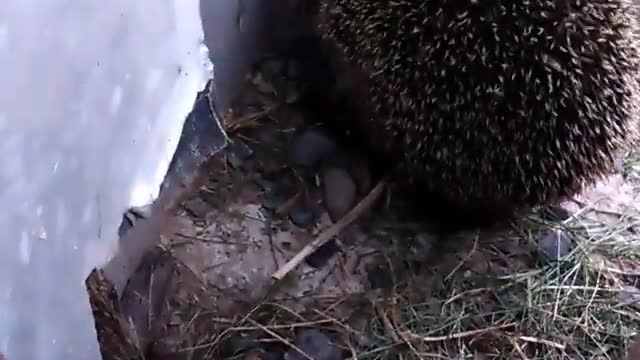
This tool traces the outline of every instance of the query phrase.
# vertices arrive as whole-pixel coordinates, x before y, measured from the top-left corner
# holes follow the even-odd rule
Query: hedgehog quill
[[[529,1],[431,0],[417,2],[408,0],[321,0],[317,18],[317,28],[321,37],[336,48],[339,56],[353,70],[365,74],[360,100],[363,117],[348,124],[364,139],[367,147],[390,158],[395,179],[437,196],[443,202],[460,209],[494,209],[497,217],[521,209],[550,204],[573,196],[611,171],[620,155],[638,144],[640,45],[638,34],[638,10],[629,0],[533,0]]]

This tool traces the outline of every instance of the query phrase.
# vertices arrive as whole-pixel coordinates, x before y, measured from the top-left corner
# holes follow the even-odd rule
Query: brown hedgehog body
[[[354,104],[360,111],[357,119],[340,119],[336,127],[350,127],[372,152],[386,158],[393,167],[396,181],[437,199],[453,215],[466,210],[493,221],[519,210],[553,203],[576,194],[608,173],[621,153],[637,143],[638,71],[640,67],[637,12],[630,2],[622,0],[550,0],[528,1],[429,0],[418,2],[407,0],[320,0],[318,19],[319,35],[337,49],[340,58],[361,77]]]

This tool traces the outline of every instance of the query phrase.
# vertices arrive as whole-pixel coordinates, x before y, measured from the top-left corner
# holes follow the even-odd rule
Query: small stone
[[[313,359],[318,360],[342,360],[343,356],[342,351],[336,346],[335,346],[327,336],[321,332],[315,329],[306,329],[300,331],[296,336],[294,344],[308,356]],[[284,354],[283,359],[286,360],[298,360],[309,359],[306,357],[294,349],[290,349]]]
[[[305,259],[305,263],[312,267],[317,269],[322,267],[339,251],[339,247],[335,239],[331,239],[312,253],[308,255]]]
[[[153,342],[150,346],[149,352],[152,358],[166,360],[170,359],[175,358],[176,354],[179,353],[180,348],[179,344],[178,337],[164,337]]]
[[[324,188],[324,203],[330,218],[334,223],[342,217],[354,206],[357,192],[357,188],[353,179],[346,170],[338,168],[330,168],[324,170],[322,176]]]
[[[246,360],[264,360],[265,358],[265,352],[261,350],[253,350],[255,351],[251,351],[243,358]]]
[[[246,355],[244,359],[247,360],[278,360],[282,359],[282,352],[266,351],[261,349],[259,350],[254,350],[250,352]]]
[[[227,159],[232,167],[238,168],[247,160],[251,158],[254,154],[253,150],[244,142],[238,139],[234,139],[232,144],[230,142],[228,149],[229,153],[228,154]]]
[[[376,264],[378,265],[371,264],[367,266],[367,276],[371,289],[393,289],[394,283],[390,273],[390,269],[384,265]]]
[[[293,163],[298,166],[304,166],[311,167],[317,164],[331,152],[336,146],[335,142],[330,137],[318,130],[311,129],[306,131],[296,138],[293,143],[290,150],[291,152],[290,158]]]
[[[282,360],[284,356],[285,349],[273,349],[266,353],[265,358],[264,360]]]
[[[286,70],[285,74],[287,78],[292,79],[296,79],[300,76],[301,72],[300,64],[297,62],[293,60],[289,60],[286,64]]]
[[[263,180],[261,183],[265,191],[261,198],[261,204],[266,210],[274,211],[294,196],[296,195],[297,191],[295,184],[294,185],[289,177],[281,172],[271,175],[263,174]]]
[[[271,95],[276,94],[276,90],[273,83],[268,79],[264,75],[262,72],[255,72],[251,78],[251,82],[254,86],[257,91],[263,94]]]
[[[367,163],[361,159],[355,159],[351,167],[351,173],[357,184],[359,190],[361,194],[365,194],[369,192],[372,186],[372,182],[371,173]]]
[[[272,57],[263,60],[260,64],[260,70],[263,75],[268,78],[276,78],[284,76],[286,73],[285,71],[287,64],[284,59],[276,57]]]
[[[564,231],[560,230],[554,230],[545,235],[539,242],[539,250],[546,259],[546,260],[551,262],[558,261],[563,257],[569,254],[572,249],[572,245],[570,240],[567,236]]]
[[[507,276],[511,274],[512,274],[507,267],[495,262],[490,262],[489,265],[492,271],[499,276]]]
[[[276,184],[272,181],[261,178],[257,178],[259,179],[256,179],[256,183],[266,192],[270,192],[272,191],[276,188]]]
[[[543,216],[546,220],[555,221],[563,221],[571,217],[572,215],[571,211],[561,206],[550,206],[543,210]]]
[[[291,86],[290,86],[286,88],[286,89],[283,96],[284,98],[285,103],[289,104],[293,104],[294,103],[298,100],[300,99],[300,93],[295,87]]]
[[[189,200],[184,203],[183,207],[189,212],[196,217],[204,220],[211,210],[211,207],[205,201],[198,197]]]
[[[289,218],[293,224],[302,228],[307,228],[311,227],[314,223],[314,216],[312,211],[307,207],[301,204],[295,204],[289,212]]]
[[[283,203],[287,200],[285,196],[280,192],[276,190],[272,190],[263,195],[261,200],[261,204],[265,209],[269,210],[274,211]]]

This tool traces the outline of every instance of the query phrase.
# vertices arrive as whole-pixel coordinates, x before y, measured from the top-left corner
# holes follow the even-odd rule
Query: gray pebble
[[[238,139],[234,139],[232,144],[231,142],[228,147],[229,152],[227,158],[231,166],[235,168],[239,167],[247,160],[251,158],[254,154],[253,150],[244,142]]]
[[[254,86],[256,90],[263,94],[270,94],[268,95],[276,94],[276,90],[274,85],[270,78],[269,80],[263,72],[255,72],[251,78],[251,82]]]
[[[276,190],[273,190],[268,192],[262,196],[261,204],[265,209],[270,210],[275,210],[287,200],[287,197],[283,193]]]
[[[314,268],[318,269],[324,266],[340,249],[335,239],[331,239],[306,257],[305,259],[305,263],[310,266]]]
[[[337,221],[349,211],[354,205],[356,199],[357,189],[356,185],[352,177],[346,170],[338,168],[328,168],[323,171],[322,177],[324,188],[324,200],[325,206],[330,217],[333,222]]]
[[[572,249],[572,243],[563,230],[552,230],[541,239],[538,244],[539,250],[546,260],[551,262],[559,260],[570,253]]]
[[[300,331],[296,336],[294,344],[307,355],[316,360],[343,360],[342,352],[339,348],[335,346],[327,336],[318,330],[314,329],[306,329]],[[294,349],[291,349],[285,353],[283,357],[284,360],[296,360],[309,359]]]
[[[273,191],[276,187],[274,182],[272,181],[261,178],[259,178],[255,180],[256,182],[265,192],[269,192]]]
[[[311,130],[306,131],[295,139],[290,149],[291,153],[290,158],[294,165],[311,167],[315,165],[328,155],[336,146],[335,142],[330,137],[318,130]]]
[[[544,210],[543,215],[545,219],[552,221],[563,221],[571,217],[572,213],[567,209],[561,206],[549,206]]]
[[[392,289],[394,285],[393,279],[391,276],[391,272],[389,268],[384,265],[379,264],[375,265],[371,265],[367,266],[367,276],[371,289]]]
[[[193,215],[201,219],[205,219],[207,215],[211,211],[211,207],[205,201],[198,197],[189,200],[184,203],[183,207]]]
[[[286,72],[285,74],[287,78],[292,79],[296,79],[300,76],[301,72],[300,64],[297,62],[292,60],[288,60],[286,64]]]
[[[260,70],[265,77],[271,78],[275,78],[280,77],[286,74],[285,71],[287,64],[283,59],[275,57],[265,59],[261,62],[260,66]]]
[[[300,227],[305,228],[311,227],[314,223],[314,217],[313,213],[310,209],[305,206],[301,204],[295,204],[289,212],[289,218],[293,224]]]
[[[351,173],[357,184],[358,188],[362,194],[366,194],[370,191],[372,186],[372,182],[371,173],[368,164],[364,160],[360,159],[355,159],[351,167]]]

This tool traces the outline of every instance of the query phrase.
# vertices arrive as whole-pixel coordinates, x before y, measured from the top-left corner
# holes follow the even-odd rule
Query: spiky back
[[[319,28],[323,36],[335,42],[348,62],[364,70],[370,77],[369,98],[373,113],[365,125],[374,146],[385,145],[399,156],[398,170],[412,180],[456,200],[489,199],[518,204],[535,205],[571,195],[599,178],[612,168],[617,153],[635,139],[637,126],[639,51],[637,12],[629,0],[604,0],[329,0],[321,5]]]

